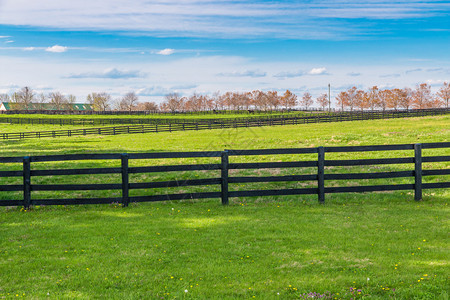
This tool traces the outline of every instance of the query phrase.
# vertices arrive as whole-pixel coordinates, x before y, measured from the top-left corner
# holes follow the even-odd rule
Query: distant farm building
[[[27,108],[22,106],[24,105],[17,103],[5,102],[1,102],[0,107],[0,111],[28,110],[31,111],[93,111],[93,106],[90,104],[77,103],[69,104],[63,104],[59,105],[59,107],[51,103],[30,103]]]

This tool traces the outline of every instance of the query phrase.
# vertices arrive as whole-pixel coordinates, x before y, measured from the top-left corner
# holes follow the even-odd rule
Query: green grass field
[[[208,119],[237,118],[277,116],[302,115],[309,115],[324,112],[316,111],[308,111],[310,112],[298,111],[285,112],[273,111],[249,113],[246,110],[239,113],[235,112],[221,113],[215,114],[210,112],[204,113],[163,113],[143,115],[92,115],[66,115],[28,114],[0,114],[0,118],[31,118],[35,119],[39,118],[48,119],[58,119],[62,118],[79,119],[120,119],[137,118],[168,119]]]
[[[57,299],[73,298],[88,299],[303,299],[314,293],[334,299],[448,299],[450,284],[449,280],[448,241],[450,191],[446,190],[424,190],[424,201],[414,203],[412,191],[326,195],[326,205],[319,205],[315,196],[233,198],[229,206],[221,207],[219,199],[133,204],[127,208],[114,205],[35,207],[28,211],[18,208],[0,208],[0,298]],[[110,136],[97,136],[0,142],[2,156],[15,156],[69,153],[183,151],[277,148],[439,142],[450,141],[450,116],[257,128]],[[334,155],[346,159],[356,157],[374,158],[378,153]],[[447,151],[429,149],[423,155],[449,155]],[[293,157],[264,157],[266,161],[289,159]],[[448,168],[450,163],[440,163],[440,168]],[[41,164],[40,169],[55,165]],[[82,168],[86,162],[76,162]],[[408,156],[412,153],[393,153]],[[115,164],[106,160],[105,165]],[[432,164],[423,167],[433,168]]]

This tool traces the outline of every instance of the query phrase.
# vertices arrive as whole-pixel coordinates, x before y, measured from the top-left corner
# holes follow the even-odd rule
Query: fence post
[[[128,155],[127,153],[123,153],[122,155],[121,153],[121,158],[122,178],[122,203],[123,207],[127,207],[129,203],[129,186],[128,159]]]
[[[318,147],[318,200],[320,204],[324,204],[325,202],[324,177],[324,162],[325,154],[324,147],[320,146],[322,147]]]
[[[23,181],[24,189],[23,187],[24,197],[24,208],[27,209],[30,207],[31,201],[31,173],[30,162],[30,158],[31,157],[27,156],[23,158]]]
[[[415,177],[415,182],[414,186],[415,190],[415,194],[414,197],[416,201],[418,201],[422,200],[422,148],[422,144],[419,143],[414,145],[415,157],[414,155],[415,171],[414,173]]]
[[[229,157],[228,152],[229,151],[225,150],[221,152],[221,197],[222,203],[223,205],[227,205],[229,204],[228,193],[228,173]]]

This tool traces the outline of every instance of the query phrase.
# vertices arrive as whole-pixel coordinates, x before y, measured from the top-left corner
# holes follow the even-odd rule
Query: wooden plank
[[[0,178],[7,177],[19,177],[23,175],[23,171],[0,171]]]
[[[450,169],[436,169],[434,170],[422,170],[422,176],[426,176],[443,175],[450,175]]]
[[[296,161],[294,162],[275,162],[253,163],[233,163],[229,164],[229,169],[252,169],[273,168],[284,168],[305,167],[316,167],[317,165],[317,161]]]
[[[369,159],[347,160],[325,160],[325,166],[346,166],[367,165],[390,164],[403,164],[412,163],[414,162],[414,158],[410,157],[406,158],[393,158],[373,159]]]
[[[7,191],[23,191],[24,187],[23,185],[0,185],[0,192]]]
[[[326,174],[325,176],[325,180],[338,180],[361,179],[372,179],[389,178],[410,177],[414,176],[414,172],[412,171],[400,171],[396,172],[385,172],[363,173],[358,173],[336,174]]]
[[[129,173],[142,173],[161,172],[184,171],[205,170],[216,170],[220,169],[221,165],[219,164],[195,164],[193,165],[179,165],[159,166],[139,167],[135,167],[129,168]]]
[[[23,200],[0,200],[0,206],[19,206],[23,205]]]
[[[229,177],[228,182],[231,183],[246,183],[267,182],[279,182],[300,181],[313,181],[317,180],[317,175],[315,174],[311,174],[313,175],[296,175],[278,176],[250,177],[252,176],[246,177]]]
[[[50,185],[32,185],[31,188],[32,191],[61,191],[70,190],[75,191],[98,190],[106,190],[121,189],[123,185],[119,184],[54,184]]]
[[[213,185],[220,184],[221,182],[221,178],[210,178],[206,179],[183,180],[164,181],[162,182],[156,182],[134,183],[130,183],[130,189],[141,189],[162,188],[175,187],[192,186]]]
[[[123,198],[71,198],[69,199],[36,199],[32,200],[32,204],[35,205],[78,205],[97,204],[101,204],[120,203],[122,199]]]
[[[325,152],[356,152],[377,151],[381,151],[402,150],[412,150],[414,145],[410,144],[398,144],[396,145],[381,145],[359,146],[354,146],[332,147],[323,147],[325,148]]]
[[[341,187],[326,187],[325,189],[325,193],[340,193],[359,192],[363,192],[384,191],[405,190],[413,190],[414,188],[414,184],[400,184],[398,185],[385,185],[363,186]]]
[[[266,155],[287,154],[298,154],[317,153],[317,148],[285,148],[283,149],[272,149],[250,150],[228,150],[229,154],[229,155],[233,156],[252,155]]]
[[[111,160],[120,159],[120,154],[114,154],[108,153],[110,154],[76,154],[58,155],[36,156],[31,157],[31,161],[34,162],[38,162],[59,161],[68,161],[73,160],[71,161],[80,160]]]
[[[151,159],[172,158],[185,158],[208,157],[220,157],[222,152],[218,151],[203,151],[201,152],[169,152],[147,153],[130,153],[129,156],[130,159]]]
[[[110,174],[121,173],[121,168],[94,168],[92,169],[70,169],[48,170],[32,170],[31,172],[31,176],[44,176],[65,175],[78,175],[99,174]]]
[[[450,182],[441,182],[437,183],[423,183],[422,185],[422,189],[429,189],[446,188],[450,188]]]
[[[325,202],[325,195],[324,184],[325,180],[324,175],[325,177],[324,170],[325,151],[324,147],[318,147],[318,168],[317,172],[318,190],[318,200],[320,204],[324,204]]]
[[[22,163],[23,161],[23,157],[0,157],[0,163]]]
[[[23,197],[24,197],[23,201],[23,205],[25,209],[28,209],[31,203],[31,173],[30,158],[31,157],[27,156],[23,158]]]
[[[162,201],[185,200],[195,199],[216,198],[220,198],[221,196],[221,192],[202,192],[200,193],[192,193],[174,194],[156,195],[142,196],[138,196],[130,197],[130,201],[133,202],[151,202]]]
[[[414,154],[415,152],[414,160],[415,168],[414,172],[415,180],[414,186],[415,194],[414,192],[415,197],[414,197],[416,201],[418,201],[422,200],[422,145],[419,143],[414,145]]]
[[[229,154],[227,150],[226,150],[222,152],[221,157],[221,199],[222,205],[228,205],[229,203],[229,199],[228,195],[229,191],[228,187],[229,167]]]
[[[449,148],[450,146],[450,142],[442,142],[438,143],[423,143],[422,145],[422,149],[442,148]]]
[[[267,196],[273,196],[290,195],[311,194],[317,194],[317,188],[305,188],[303,189],[294,189],[272,190],[263,190],[241,191],[230,191],[229,193],[229,197],[246,197]]]
[[[122,179],[122,206],[127,207],[129,203],[129,176],[128,172],[129,168],[128,161],[128,154],[125,153],[121,154],[121,171]]]
[[[422,157],[422,162],[445,162],[450,161],[450,156],[433,156],[429,157]]]

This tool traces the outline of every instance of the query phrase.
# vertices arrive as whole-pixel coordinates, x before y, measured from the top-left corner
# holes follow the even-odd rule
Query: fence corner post
[[[30,162],[31,160],[29,156],[25,156],[23,159],[23,183],[24,187],[23,188],[24,196],[23,203],[24,209],[28,209],[30,207],[31,203],[31,171]]]
[[[416,143],[418,144],[414,144],[414,154],[415,152],[414,159],[415,169],[414,173],[415,179],[414,189],[415,189],[414,199],[417,201],[421,201],[422,199],[422,144],[420,143]]]
[[[228,193],[228,179],[229,171],[228,173],[229,159],[229,155],[227,150],[223,150],[221,154],[221,197],[222,203],[223,205],[227,205],[229,204]]]
[[[127,207],[129,203],[129,183],[128,162],[128,155],[127,153],[123,153],[122,155],[121,153],[121,159],[122,179],[122,203],[123,207]]]
[[[318,146],[318,200],[320,204],[324,204],[325,202],[325,198],[324,177],[324,166],[325,154],[324,147],[320,146],[319,148]]]

